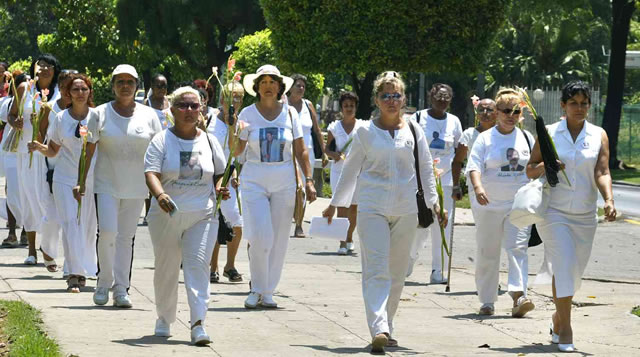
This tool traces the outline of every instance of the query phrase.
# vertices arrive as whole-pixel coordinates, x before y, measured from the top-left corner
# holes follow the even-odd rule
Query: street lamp
[[[544,92],[543,90],[538,88],[533,91],[533,99],[536,101],[542,101],[544,98]]]

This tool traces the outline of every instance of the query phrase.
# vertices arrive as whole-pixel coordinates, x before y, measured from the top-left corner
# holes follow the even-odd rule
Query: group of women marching
[[[503,88],[494,99],[482,99],[477,106],[477,125],[464,131],[458,118],[447,111],[454,94],[450,85],[436,83],[429,92],[430,108],[405,117],[405,82],[396,71],[381,72],[374,84],[375,115],[369,120],[356,119],[357,95],[351,91],[340,95],[341,120],[329,124],[326,146],[313,105],[304,98],[306,78],[300,75],[284,76],[274,65],[265,65],[243,79],[224,85],[219,108],[209,107],[212,89],[206,80],[178,88],[167,97],[167,80],[162,74],[152,77],[152,88],[143,105],[133,100],[140,80],[135,67],[122,63],[110,75],[114,99],[95,108],[91,79],[75,70],[64,70],[52,55],[42,55],[32,63],[29,80],[24,72],[4,73],[15,85],[0,102],[0,119],[8,123],[3,139],[9,233],[2,246],[20,245],[15,228],[24,227],[29,249],[25,264],[37,264],[36,235],[40,236],[40,248],[47,270],[57,272],[56,253],[61,238],[64,252],[64,272],[69,292],[80,292],[89,278],[97,277],[93,302],[104,306],[112,296],[114,306],[127,309],[134,305],[129,295],[136,229],[146,199],[148,204],[146,216],[155,257],[156,336],[171,336],[171,325],[176,319],[179,275],[182,268],[190,311],[192,343],[202,345],[212,342],[204,329],[211,283],[220,281],[218,264],[220,244],[227,244],[227,258],[221,274],[234,283],[243,280],[234,263],[243,236],[248,242],[250,291],[243,304],[248,309],[278,307],[274,297],[282,274],[297,197],[302,192],[310,203],[317,197],[313,177],[314,147],[333,160],[330,179],[333,198],[322,214],[330,221],[335,213],[349,219],[350,228],[337,253],[343,255],[355,250],[352,236],[357,226],[362,260],[362,290],[373,353],[399,345],[393,330],[403,286],[430,234],[432,251],[430,283],[447,283],[448,254],[443,252],[451,240],[456,200],[462,199],[461,176],[466,177],[476,229],[477,256],[475,277],[481,315],[494,315],[502,246],[509,259],[508,291],[513,300],[512,317],[522,317],[535,307],[527,297],[528,277],[527,249],[532,227],[517,228],[508,219],[516,192],[531,180],[545,175],[540,146],[532,134],[518,127],[522,116],[520,93]],[[571,82],[564,87],[561,104],[566,118],[548,128],[567,178],[551,189],[550,205],[536,231],[545,243],[545,262],[539,279],[551,282],[556,309],[551,322],[552,341],[563,351],[574,351],[571,323],[571,298],[579,287],[595,235],[597,191],[604,197],[606,219],[616,219],[608,167],[608,140],[603,130],[585,121],[591,102],[591,91],[584,82]],[[426,229],[418,229],[418,216],[427,214],[436,221]],[[245,93],[256,97],[256,102],[240,111]],[[221,224],[229,225],[230,239],[220,241]],[[295,236],[305,236],[301,227],[295,227]],[[436,179],[443,189],[439,198]]]

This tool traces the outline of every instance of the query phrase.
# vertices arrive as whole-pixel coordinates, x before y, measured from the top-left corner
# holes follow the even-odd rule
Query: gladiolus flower
[[[234,74],[234,81],[238,81],[239,82],[241,80],[242,72],[239,71]]]
[[[80,126],[79,130],[79,134],[83,137],[87,136],[88,132],[87,126]]]
[[[43,96],[46,97],[48,97],[49,93],[49,89],[45,88],[46,89],[42,89],[42,92],[41,90]]]
[[[212,73],[217,76],[218,68],[219,67],[213,66],[212,69]]]
[[[479,97],[475,95],[470,98],[472,101],[472,105],[473,103],[474,108],[477,108],[479,104]]]
[[[440,158],[437,158],[433,159],[433,161],[434,165],[438,165],[440,162]]]
[[[236,62],[236,60],[231,57],[230,57],[228,61],[227,68],[228,71],[232,71],[235,66]]]
[[[436,168],[434,172],[434,173],[436,177],[440,177],[444,172],[444,170],[442,169],[438,169]]]
[[[8,80],[12,80],[12,76],[10,72],[6,71],[3,74],[6,79]]]

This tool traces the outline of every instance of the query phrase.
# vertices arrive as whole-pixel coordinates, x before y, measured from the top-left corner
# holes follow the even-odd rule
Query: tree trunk
[[[376,76],[376,72],[367,72],[362,80],[359,80],[357,74],[354,73],[350,74],[353,85],[355,91],[359,98],[359,102],[356,114],[357,118],[368,120],[371,116],[372,110],[373,105],[372,104],[373,82]]]
[[[625,64],[626,50],[630,25],[630,21],[635,8],[635,1],[623,0],[612,0],[612,16],[611,51],[609,67],[607,97],[602,126],[609,138],[610,155],[609,168],[618,168],[620,162],[617,158],[617,148],[625,78]]]

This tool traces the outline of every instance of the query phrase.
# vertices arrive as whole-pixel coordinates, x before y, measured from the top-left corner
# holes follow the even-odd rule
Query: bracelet
[[[163,192],[159,193],[159,194],[155,196],[156,200],[158,200],[158,198],[162,195],[166,193],[164,192]]]
[[[313,177],[309,176],[307,177],[305,177],[305,181],[308,182],[310,181],[315,184],[315,179],[314,181]]]

